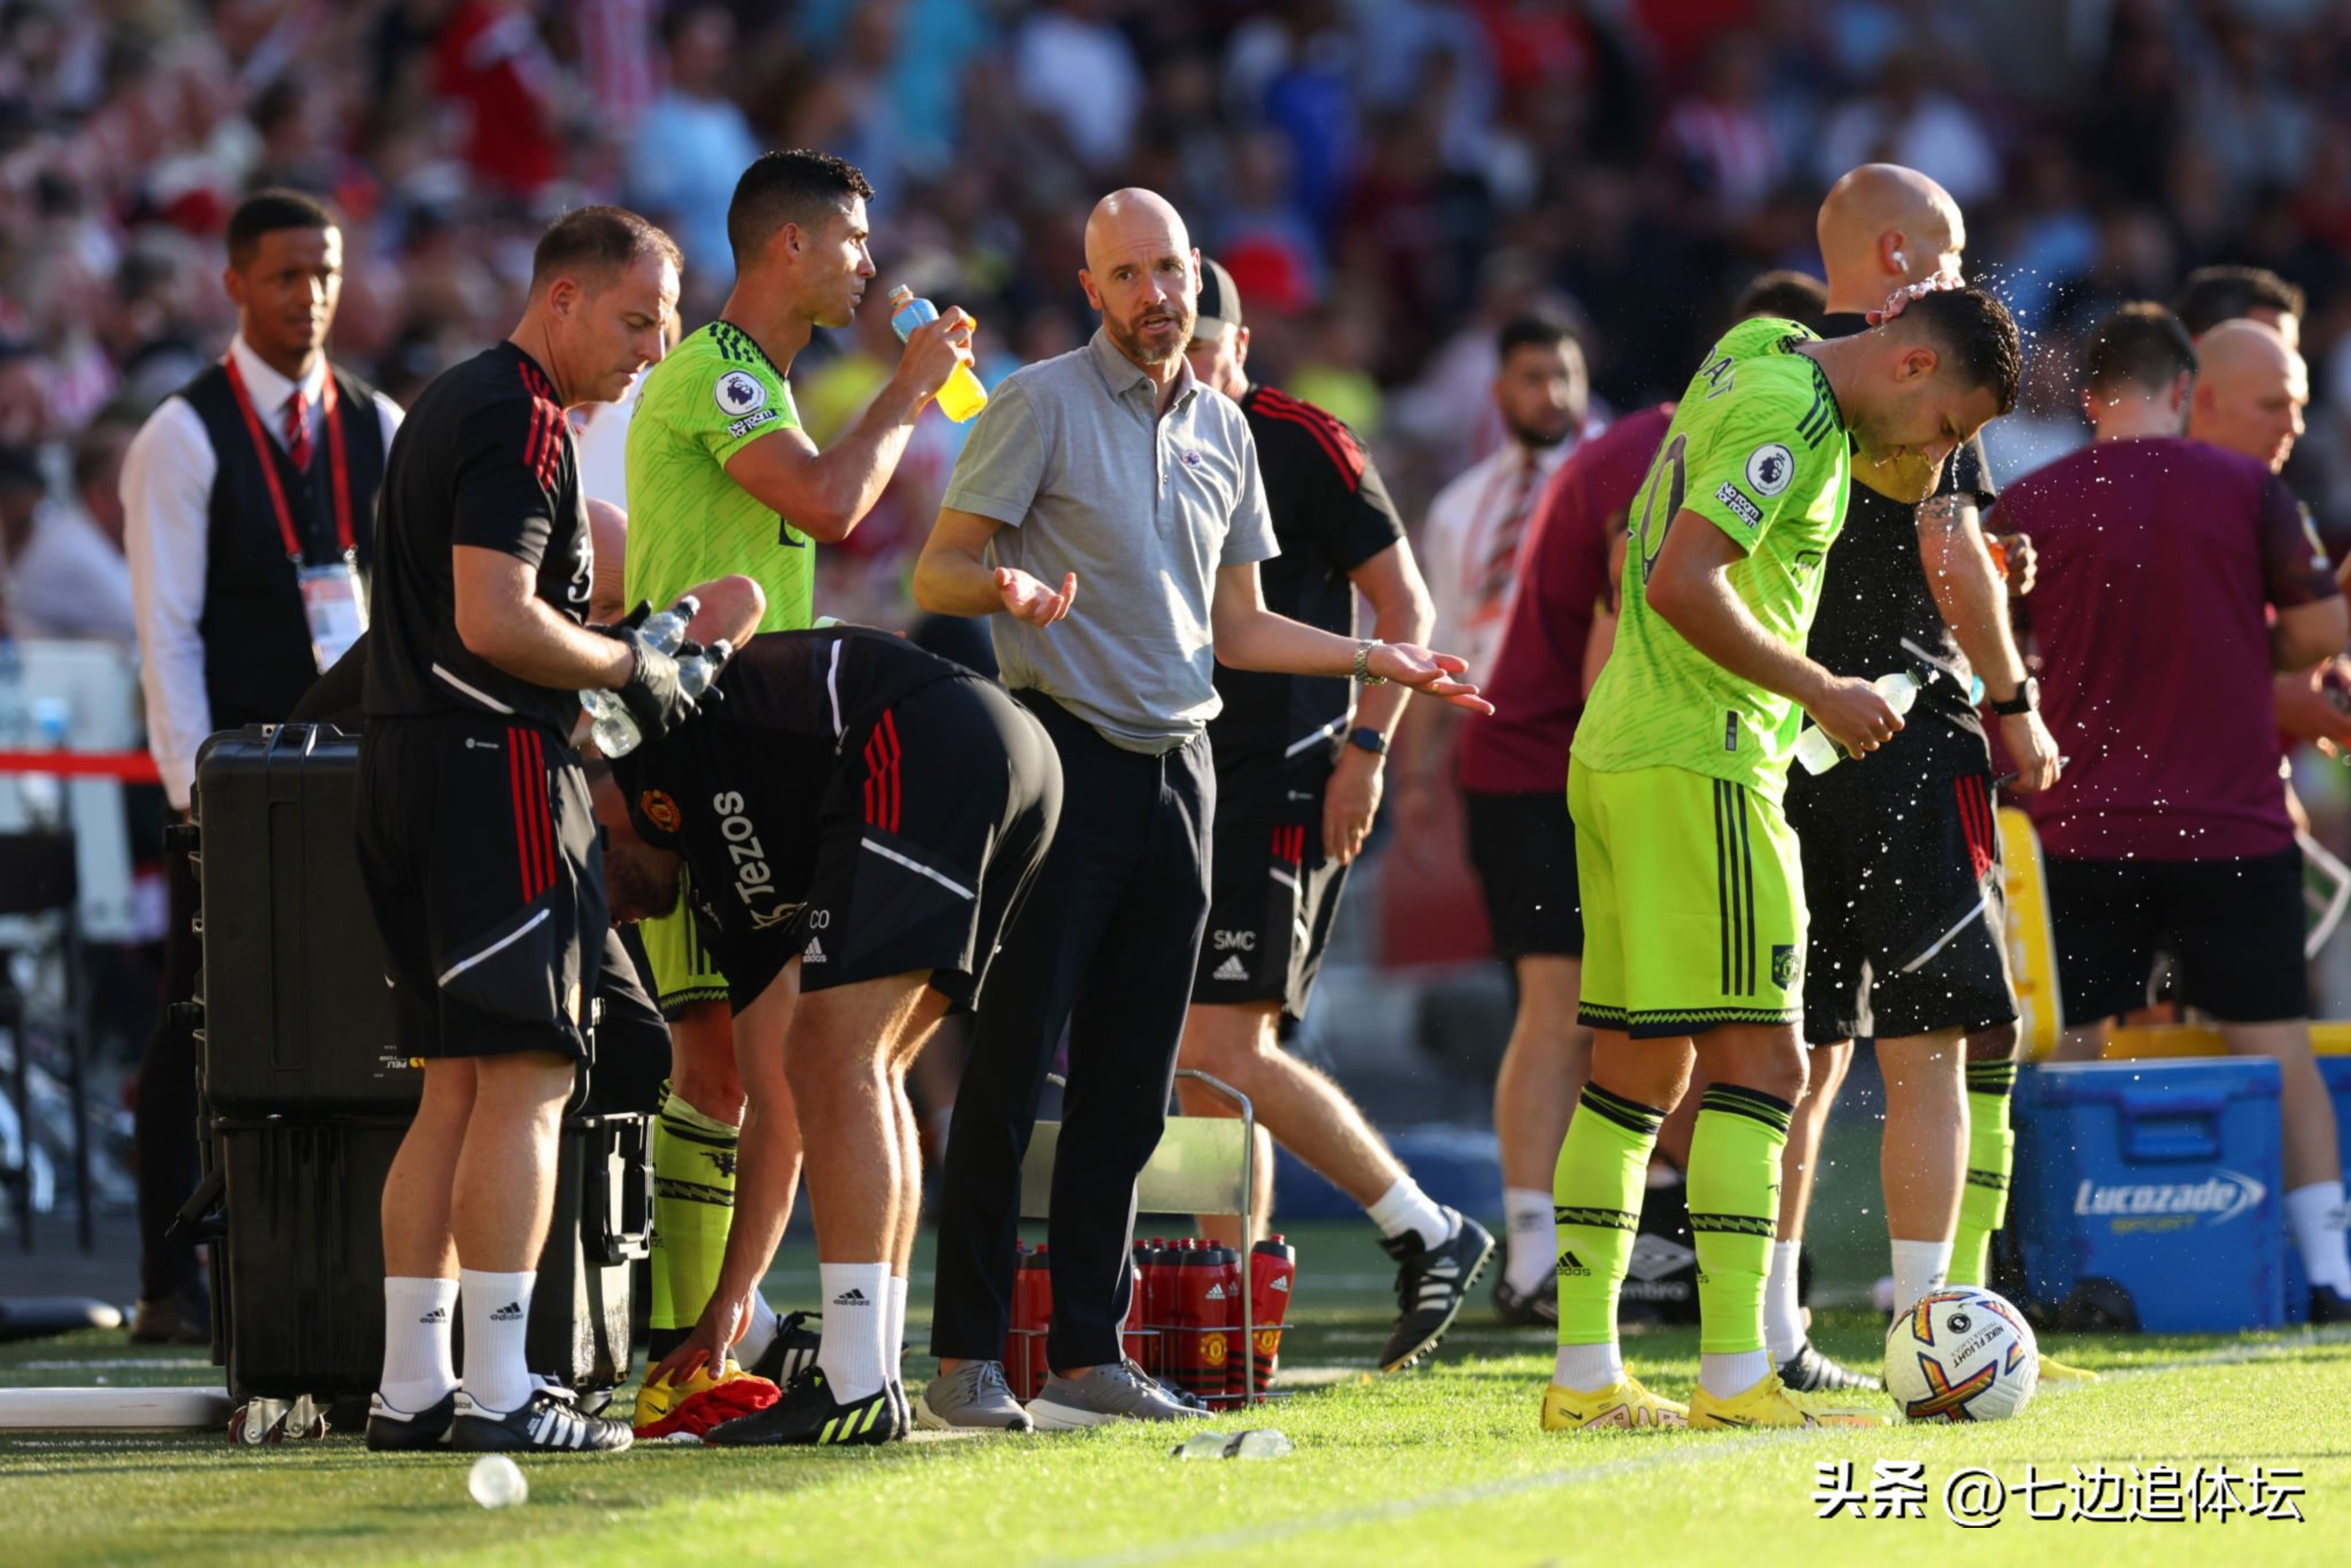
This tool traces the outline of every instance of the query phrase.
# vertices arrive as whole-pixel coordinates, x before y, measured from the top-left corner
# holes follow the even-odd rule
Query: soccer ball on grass
[[[2029,1402],[2037,1385],[2039,1364],[2036,1339],[2020,1312],[2000,1295],[1980,1288],[1951,1286],[1930,1292],[1895,1318],[1887,1334],[1884,1376],[1886,1390],[1908,1420],[1958,1422],[2003,1419],[2019,1414]]]

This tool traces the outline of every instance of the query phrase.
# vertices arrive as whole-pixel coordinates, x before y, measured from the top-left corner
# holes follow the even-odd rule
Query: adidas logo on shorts
[[[827,961],[826,956],[821,948],[820,939],[811,937],[802,955],[804,964],[820,964]]]
[[[1245,981],[1249,978],[1249,972],[1238,953],[1228,956],[1213,973],[1212,977],[1218,980],[1232,981]]]

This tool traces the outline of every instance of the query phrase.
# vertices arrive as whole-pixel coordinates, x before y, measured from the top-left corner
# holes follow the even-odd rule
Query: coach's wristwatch
[[[1988,706],[1992,713],[2000,716],[2016,716],[2037,711],[2040,700],[2040,690],[2037,678],[2028,676],[2020,685],[2014,695],[2004,701],[1991,701]]]
[[[1385,758],[1389,753],[1390,747],[1387,738],[1376,728],[1360,726],[1352,729],[1346,737],[1346,744],[1379,758]]]
[[[1386,684],[1387,677],[1371,674],[1368,669],[1368,660],[1373,650],[1383,645],[1379,641],[1367,639],[1358,642],[1353,665],[1353,677],[1359,684],[1369,685]]]

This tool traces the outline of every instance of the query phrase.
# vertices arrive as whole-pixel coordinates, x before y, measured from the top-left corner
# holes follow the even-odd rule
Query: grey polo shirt
[[[1041,630],[1000,613],[991,620],[995,652],[1007,685],[1039,689],[1088,721],[1112,744],[1137,752],[1165,753],[1198,736],[1221,705],[1215,688],[1210,609],[1217,568],[1267,560],[1278,553],[1251,434],[1239,407],[1182,370],[1167,413],[1158,415],[1154,382],[1099,329],[1086,347],[1019,370],[998,387],[971,429],[942,504],[1004,523],[990,545],[991,563],[1025,571],[1057,591],[1068,571],[1078,575],[1077,601],[1065,619]]]

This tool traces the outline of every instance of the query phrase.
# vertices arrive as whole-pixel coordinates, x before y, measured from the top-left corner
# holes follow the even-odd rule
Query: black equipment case
[[[220,1212],[210,1226],[215,1354],[235,1398],[330,1398],[371,1391],[381,1372],[383,1325],[381,1202],[385,1177],[421,1092],[422,1067],[399,1051],[377,929],[359,873],[352,826],[359,740],[330,726],[256,726],[212,737],[197,757],[193,845],[203,912],[203,991],[193,1007],[201,1072],[204,1184],[189,1210]],[[584,1114],[588,1071],[564,1121],[553,1223],[538,1270],[527,1343],[531,1370],[587,1391],[616,1387],[631,1372],[632,1264],[648,1253],[651,1180],[647,1117],[634,1113]]]

